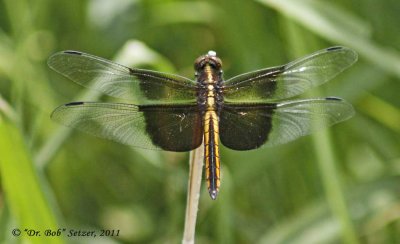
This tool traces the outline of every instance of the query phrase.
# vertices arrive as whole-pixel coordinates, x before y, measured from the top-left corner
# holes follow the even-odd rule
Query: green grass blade
[[[31,243],[63,243],[62,239],[58,237],[47,237],[43,234],[46,229],[57,230],[58,228],[55,215],[53,214],[49,205],[44,195],[37,172],[32,165],[32,161],[21,134],[17,127],[5,119],[0,120],[0,168],[2,183],[5,195],[6,204],[10,207],[10,211],[15,219],[17,226],[21,231],[21,238],[31,241]],[[41,232],[41,237],[28,237],[24,229],[33,229]],[[7,234],[12,235],[11,230]]]
[[[344,191],[342,187],[340,176],[338,170],[336,169],[337,157],[335,156],[333,143],[328,130],[323,130],[313,134],[312,135],[316,159],[319,169],[320,174],[328,204],[334,217],[340,224],[342,237],[345,243],[354,244],[358,243],[358,241],[355,229],[351,220],[350,212],[347,206]],[[288,35],[290,40],[291,50],[298,54],[303,52],[307,53],[312,45],[313,44],[317,45],[318,42],[315,38],[307,36],[302,28],[295,23],[285,18],[283,22],[287,25]],[[317,90],[310,97],[321,97]],[[319,126],[316,123],[315,126]]]
[[[372,41],[366,34],[360,34],[368,31],[355,31],[355,26],[361,26],[361,29],[365,29],[364,25],[354,16],[346,15],[345,19],[351,20],[350,22],[341,20],[344,15],[336,8],[334,4],[327,2],[304,0],[257,0],[266,5],[273,8],[294,21],[326,39],[344,45],[348,46],[354,49],[363,57],[380,68],[397,76],[400,77],[400,54],[381,45]],[[359,22],[359,24],[351,24]]]
[[[351,219],[344,195],[338,170],[337,171],[336,164],[337,160],[334,154],[330,135],[328,131],[321,131],[321,132],[313,134],[313,139],[315,151],[320,170],[321,178],[325,189],[328,202],[333,213],[340,223],[345,243],[353,244],[358,243],[353,224],[352,225]]]

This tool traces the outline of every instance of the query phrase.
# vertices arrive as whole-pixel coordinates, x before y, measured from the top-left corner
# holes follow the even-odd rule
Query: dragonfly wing
[[[233,103],[250,102],[255,102],[259,103],[275,101],[291,97],[298,95],[311,88],[324,83],[328,81],[356,62],[357,58],[357,53],[350,49],[345,47],[332,47],[315,52],[315,53],[282,66],[271,68],[263,69],[243,74],[230,79],[225,82],[223,91],[225,101]]]
[[[271,146],[286,143],[309,134],[318,129],[327,127],[350,118],[355,113],[352,105],[339,98],[324,98],[322,99],[316,99],[298,100],[279,103],[259,104],[260,105],[250,104],[234,104],[224,105],[220,114],[220,137],[222,144],[229,148],[236,150],[249,150],[264,146]]]
[[[54,54],[50,57],[47,64],[54,70],[77,83],[85,87],[99,91],[110,96],[129,100],[136,104],[169,103],[183,103],[196,102],[195,96],[196,94],[196,85],[194,81],[181,76],[153,71],[147,70],[129,68],[105,59],[85,53],[74,51],[65,51]]]
[[[63,105],[54,110],[51,116],[52,119],[60,123],[80,130],[96,136],[113,140],[125,144],[136,147],[148,149],[159,149],[171,151],[187,151],[198,147],[202,142],[201,117],[197,110],[197,106],[162,105],[144,106],[138,106],[129,104],[117,103],[76,102]]]

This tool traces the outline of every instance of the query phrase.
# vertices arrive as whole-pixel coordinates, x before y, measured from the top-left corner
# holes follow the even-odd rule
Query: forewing
[[[316,99],[300,100],[278,103],[262,104],[258,105],[254,104],[242,105],[224,105],[220,114],[220,137],[222,144],[229,148],[236,150],[249,150],[257,148],[264,145],[269,146],[277,145],[289,142],[298,138],[309,134],[318,129],[324,128],[345,120],[351,117],[355,113],[352,105],[339,98],[325,98],[323,99]]]
[[[357,59],[357,53],[349,48],[343,47],[333,47],[318,51],[310,55],[282,66],[271,68],[263,69],[244,74],[231,78],[225,82],[223,92],[225,101],[233,103],[250,102],[269,102],[291,97],[298,95],[311,88],[324,83],[328,81],[353,64]]]
[[[129,68],[99,57],[84,53],[73,51],[65,51],[54,54],[50,57],[47,64],[53,69],[68,78],[85,87],[99,91],[110,96],[129,100],[136,104],[151,104],[156,103],[160,104],[175,103],[196,103],[196,91],[195,82],[189,79],[180,76],[147,70]]]
[[[125,144],[136,147],[148,149],[161,149],[171,151],[187,151],[198,147],[202,141],[201,119],[196,106],[163,105],[157,106],[137,106],[128,104],[116,103],[76,102],[61,106],[54,110],[51,116],[53,120],[70,127],[76,128],[80,130],[96,136],[113,140]]]

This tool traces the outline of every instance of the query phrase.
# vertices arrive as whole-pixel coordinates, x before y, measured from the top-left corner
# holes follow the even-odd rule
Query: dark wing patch
[[[193,106],[188,106],[184,105],[180,106],[155,106],[151,105],[149,106],[139,106],[139,111],[143,113],[146,123],[146,132],[150,137],[154,145],[156,145],[164,150],[171,151],[189,151],[199,147],[202,142],[203,131],[201,114],[198,110],[197,105]]]
[[[54,70],[77,83],[85,87],[99,91],[107,95],[132,101],[136,104],[145,104],[196,103],[196,83],[189,79],[176,75],[147,70],[137,69],[132,69],[102,58],[88,54],[74,51],[65,51],[54,54],[48,59],[48,65]]]
[[[357,58],[357,53],[348,48],[342,47],[334,47],[318,51],[310,55],[282,66],[271,68],[263,69],[247,73],[231,78],[225,82],[223,91],[224,95],[224,101],[232,103],[241,103],[246,102],[261,103],[275,101],[295,96],[300,94],[311,88],[324,83],[328,81],[356,62]]]
[[[163,105],[150,107],[139,107],[134,105],[117,103],[77,102],[60,106],[54,110],[51,116],[52,119],[64,125],[75,128],[90,134],[115,141],[132,146],[147,149],[160,149],[172,151],[187,151],[198,147],[202,141],[202,127],[194,126],[202,122],[196,106]]]
[[[272,119],[274,111],[276,108],[276,104],[269,104],[267,105],[224,105],[220,113],[220,120],[219,125],[220,139],[223,145],[234,150],[248,150],[255,149],[263,145],[267,141],[272,128]]]
[[[318,129],[327,127],[350,118],[355,113],[352,105],[343,100],[338,98],[324,98],[322,99],[317,99],[297,100],[279,103],[238,105],[230,104],[223,107],[220,114],[220,136],[222,144],[234,150],[249,150],[257,148],[263,145],[268,146],[283,144],[309,134]]]

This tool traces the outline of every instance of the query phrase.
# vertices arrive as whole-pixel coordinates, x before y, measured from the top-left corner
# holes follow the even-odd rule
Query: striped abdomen
[[[209,193],[212,199],[215,200],[217,196],[219,190],[220,184],[220,168],[219,145],[219,138],[218,119],[217,115],[215,111],[206,111],[204,118],[204,134],[205,156],[205,167],[207,184]]]

